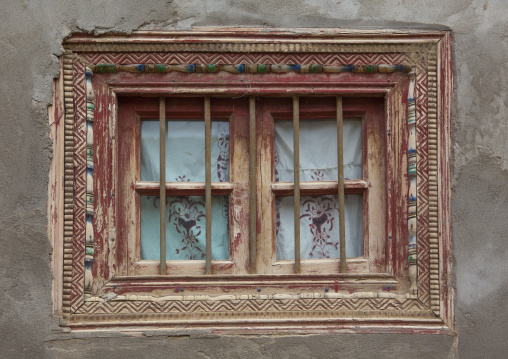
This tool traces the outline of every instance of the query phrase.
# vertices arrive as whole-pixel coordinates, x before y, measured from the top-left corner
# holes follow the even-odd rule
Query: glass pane
[[[300,120],[300,181],[337,180],[337,128],[335,119],[328,120]],[[286,181],[292,182],[294,178],[293,153],[293,121],[275,121],[275,182]],[[345,119],[343,126],[344,152],[344,173],[345,179],[362,179],[362,125],[360,119]]]
[[[329,195],[325,196],[301,196],[300,201],[300,237],[301,259],[340,258],[339,208],[337,196]],[[276,197],[276,253],[277,260],[294,260],[294,228],[293,197]],[[363,206],[362,195],[345,195],[345,223],[346,245],[346,257],[363,257]]]
[[[166,206],[166,250],[167,260],[204,260],[206,252],[206,227],[205,196],[168,196]],[[160,198],[156,196],[141,196],[141,259],[148,260],[160,260],[160,235],[159,212]],[[229,205],[227,196],[212,196],[212,259],[220,260],[229,259]]]
[[[166,182],[205,182],[205,154],[204,121],[172,121],[167,122],[166,151]],[[141,181],[159,181],[159,121],[142,121],[141,126]],[[213,121],[211,128],[211,152],[212,182],[229,182],[229,123],[225,121]]]

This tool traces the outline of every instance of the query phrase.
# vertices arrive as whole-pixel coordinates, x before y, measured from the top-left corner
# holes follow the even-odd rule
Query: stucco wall
[[[128,358],[133,357],[226,358],[249,357],[270,358],[321,357],[393,358],[398,357],[437,358],[505,358],[508,344],[508,246],[505,242],[508,217],[508,117],[506,110],[508,95],[508,8],[505,0],[377,0],[241,0],[112,1],[100,0],[87,3],[74,0],[2,1],[0,16],[0,145],[0,239],[0,357],[5,358]],[[258,337],[219,337],[199,334],[181,337],[167,337],[154,333],[127,338],[93,334],[88,338],[75,339],[60,332],[57,318],[52,317],[51,280],[50,262],[52,249],[48,239],[46,214],[48,173],[52,156],[47,108],[52,98],[52,82],[59,72],[57,57],[62,51],[61,44],[64,37],[73,31],[126,32],[142,27],[188,28],[198,26],[346,27],[405,27],[448,26],[454,33],[454,66],[453,149],[452,170],[453,176],[452,219],[455,262],[456,318],[456,336],[379,334],[373,335],[337,335]]]

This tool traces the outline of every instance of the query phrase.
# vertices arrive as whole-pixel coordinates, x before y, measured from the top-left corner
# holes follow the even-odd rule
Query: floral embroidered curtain
[[[302,259],[340,258],[339,237],[339,210],[337,196],[300,196],[300,242]],[[301,119],[299,140],[300,150],[300,181],[336,181],[338,177],[337,164],[337,133],[336,120],[309,120]],[[277,197],[276,202],[276,240],[277,260],[287,260],[294,259],[294,224],[293,197]],[[275,121],[275,181],[285,181],[292,182],[294,177],[293,142],[293,121]],[[343,123],[344,177],[351,180],[362,178],[362,124],[360,119],[345,119]],[[361,195],[345,195],[345,204],[346,257],[363,257],[363,203]]]
[[[205,245],[206,239],[205,196],[168,196],[166,200],[166,255],[168,260],[204,260],[206,251]],[[203,120],[187,120],[185,121],[168,121],[166,139],[166,181],[171,182],[205,182],[205,125]],[[159,209],[160,197],[141,196],[141,259],[158,260],[160,247],[160,218]],[[143,121],[141,128],[141,181],[159,181],[159,121]],[[229,122],[213,121],[211,128],[211,150],[212,182],[229,182]],[[212,259],[229,259],[229,208],[227,196],[212,196]]]
[[[205,258],[205,198],[201,196],[168,196],[166,200],[166,216],[167,260],[196,260]],[[300,209],[301,223],[301,259],[340,258],[339,243],[338,208],[337,196],[302,196]],[[167,123],[166,148],[166,178],[168,182],[204,182],[205,173],[204,121],[193,120],[173,121]],[[337,180],[336,125],[335,120],[300,120],[300,181]],[[141,258],[147,260],[159,260],[159,196],[141,196]],[[293,197],[276,197],[276,238],[277,260],[289,260],[294,258]],[[159,122],[155,121],[142,121],[141,132],[141,181],[159,181]],[[275,126],[275,181],[293,181],[293,130],[291,121],[276,121]],[[363,255],[363,200],[361,195],[345,195],[345,217],[347,257],[358,257]],[[345,119],[344,124],[344,174],[346,179],[362,179],[362,125],[359,119]],[[227,196],[212,196],[212,259],[229,259],[229,209]],[[213,121],[211,129],[212,182],[229,182],[229,122]]]

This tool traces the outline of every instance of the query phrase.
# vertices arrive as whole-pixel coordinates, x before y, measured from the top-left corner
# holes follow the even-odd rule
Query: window
[[[65,216],[54,221],[65,229],[60,243],[63,249],[60,310],[71,328],[110,326],[156,325],[222,328],[233,331],[265,331],[289,326],[301,330],[334,330],[360,324],[382,324],[396,331],[405,326],[443,331],[452,324],[451,296],[447,286],[450,242],[448,222],[448,160],[450,80],[449,34],[440,32],[393,35],[372,32],[369,38],[334,31],[298,33],[279,31],[267,35],[256,30],[138,34],[126,37],[75,35],[65,42],[69,53],[63,57],[62,110],[65,114],[62,170]]]
[[[128,263],[125,275],[154,275],[160,272],[160,244],[160,100],[164,102],[166,124],[165,147],[166,206],[164,215],[166,255],[170,268],[162,272],[168,275],[201,274],[206,273],[206,221],[211,221],[210,273],[217,274],[334,274],[339,272],[340,247],[338,190],[337,127],[336,98],[319,97],[271,98],[256,97],[236,99],[230,98],[209,98],[211,121],[210,135],[211,217],[206,218],[205,179],[205,98],[180,97],[142,98],[128,96],[119,98],[118,133],[118,172],[111,162],[109,171],[116,174],[119,182],[118,201],[125,214],[119,216],[118,237],[126,242]],[[348,272],[364,273],[377,272],[374,262],[381,262],[384,257],[379,253],[379,238],[384,238],[384,166],[385,159],[383,98],[340,98],[346,117],[343,121],[345,170],[345,222],[346,256],[351,258]],[[301,171],[299,217],[300,223],[301,263],[295,268],[294,188],[293,103],[298,104]],[[260,194],[254,215],[250,215],[249,130],[245,123],[250,111],[262,130],[258,132],[259,148],[255,150],[254,193]],[[262,223],[253,239],[258,261],[247,264],[251,242],[247,229],[252,218]],[[237,239],[230,249],[231,237]]]

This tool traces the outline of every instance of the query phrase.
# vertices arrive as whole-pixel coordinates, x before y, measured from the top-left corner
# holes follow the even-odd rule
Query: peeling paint
[[[3,185],[0,200],[0,221],[2,229],[2,250],[0,257],[1,298],[0,343],[3,358],[40,358],[127,357],[138,356],[165,357],[170,352],[173,357],[209,357],[233,358],[254,356],[258,358],[337,357],[392,358],[410,355],[423,358],[504,358],[507,348],[508,270],[506,266],[506,217],[508,202],[505,198],[508,162],[508,115],[505,107],[508,99],[507,22],[508,11],[504,0],[430,0],[422,2],[402,0],[288,1],[177,0],[164,2],[147,0],[141,5],[136,1],[91,3],[59,1],[7,1],[3,3],[0,24],[2,35],[0,42],[2,130],[0,134],[0,180]],[[47,112],[52,96],[51,77],[58,77],[58,56],[62,54],[62,40],[72,32],[86,31],[99,34],[107,32],[128,33],[140,27],[147,29],[156,27],[186,29],[196,26],[229,26],[246,26],[250,25],[287,27],[400,28],[442,28],[448,26],[454,31],[455,95],[453,110],[453,173],[455,177],[452,202],[454,254],[456,258],[457,331],[460,336],[384,334],[291,336],[247,337],[231,337],[203,332],[190,334],[183,328],[173,333],[136,331],[101,333],[91,332],[61,333],[57,317],[51,317],[51,275],[48,257],[52,250],[46,232],[47,178],[52,159]]]

